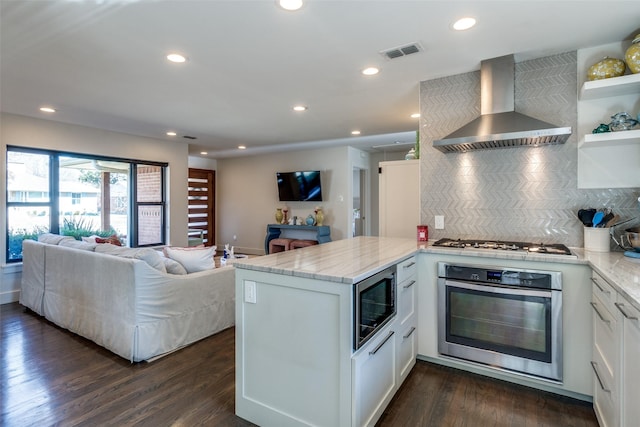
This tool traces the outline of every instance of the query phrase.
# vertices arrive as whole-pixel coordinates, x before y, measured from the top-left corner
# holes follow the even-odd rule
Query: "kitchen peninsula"
[[[632,389],[640,378],[636,361],[640,339],[637,317],[640,309],[640,260],[624,257],[621,252],[592,253],[573,247],[571,256],[469,248],[461,249],[433,247],[432,243],[418,243],[412,239],[358,237],[236,262],[236,415],[263,426],[290,426],[309,425],[350,426],[373,425],[403,381],[416,359],[445,365],[567,396],[596,403],[598,390],[604,387],[593,373],[592,346],[598,346],[598,333],[594,342],[594,295],[599,289],[611,304],[609,311],[620,327],[617,342],[608,346],[616,354],[628,354],[604,380],[605,387],[613,383],[625,403],[610,411],[637,411],[637,392]],[[438,349],[438,310],[437,293],[438,264],[445,262],[563,272],[563,380],[551,381],[441,355]],[[361,348],[354,350],[354,288],[364,279],[393,265],[397,265],[397,312],[395,320],[386,324]],[[637,419],[636,413],[630,413],[617,419]],[[607,281],[592,282],[592,274]],[[600,419],[600,407],[595,408]]]
[[[305,425],[337,426],[371,425],[379,417],[414,363],[417,350],[415,327],[405,322],[400,323],[401,318],[415,320],[415,268],[414,255],[417,248],[415,240],[398,238],[358,237],[236,262],[236,414],[263,427]],[[396,283],[412,295],[408,316],[397,315],[358,350],[354,350],[353,309],[355,284],[385,269],[399,264]],[[407,342],[409,365],[401,366],[403,338]],[[406,306],[398,295],[398,311]],[[376,373],[367,376],[368,370]]]

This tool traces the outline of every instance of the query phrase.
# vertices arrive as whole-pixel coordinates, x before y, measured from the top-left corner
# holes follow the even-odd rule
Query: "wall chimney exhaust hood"
[[[559,127],[514,111],[515,73],[515,67],[513,55],[508,55],[481,62],[480,78],[481,88],[481,116],[442,139],[433,141],[433,147],[445,153],[452,152],[463,152],[473,150],[525,146],[533,146],[559,144],[565,143],[572,132],[571,127]]]

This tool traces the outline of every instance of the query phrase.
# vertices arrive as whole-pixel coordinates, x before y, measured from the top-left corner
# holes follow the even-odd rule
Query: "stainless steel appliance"
[[[562,244],[551,244],[523,242],[488,240],[481,240],[475,239],[467,240],[444,238],[435,242],[432,246],[462,249],[468,248],[471,249],[483,249],[535,253],[549,255],[576,256],[571,253],[569,248]]]
[[[563,378],[562,323],[562,272],[469,265],[458,265],[438,262],[438,350],[440,354],[476,362],[498,368],[560,382]]]
[[[397,310],[396,303],[396,267],[392,266],[354,285],[354,349],[359,349],[370,339],[387,323],[395,316]]]

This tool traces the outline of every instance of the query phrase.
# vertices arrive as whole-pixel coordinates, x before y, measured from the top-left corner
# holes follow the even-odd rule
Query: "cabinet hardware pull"
[[[414,285],[416,282],[417,281],[413,280],[407,284],[403,286],[403,289],[407,289]]]
[[[600,291],[608,295],[612,294],[611,293],[611,291],[605,289],[598,283],[596,279],[592,277],[591,280],[596,286]]]
[[[614,303],[614,304],[618,309],[627,319],[632,320],[638,320],[640,319],[636,316],[632,316],[625,312],[625,310],[621,307],[624,307],[624,303]]]
[[[405,269],[409,268],[415,265],[415,262],[412,262],[408,264],[403,266],[404,270]]]
[[[604,322],[608,324],[610,324],[610,320],[607,319],[603,317],[603,316],[600,312],[597,307],[597,304],[593,302],[590,302],[590,304],[593,308],[594,310],[597,314],[600,319]]]
[[[597,381],[598,381],[601,388],[604,392],[610,393],[612,391],[609,389],[605,388],[604,383],[603,383],[597,370],[597,363],[591,361],[592,368],[595,374]]]
[[[387,337],[371,351],[370,350],[369,355],[375,355],[384,344],[393,336],[394,332],[395,331],[390,331]]]
[[[416,327],[412,327],[410,331],[405,335],[404,334],[403,339],[406,339],[410,337],[416,329]]]

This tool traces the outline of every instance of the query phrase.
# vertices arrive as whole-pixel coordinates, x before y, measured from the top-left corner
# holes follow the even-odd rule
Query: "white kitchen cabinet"
[[[419,199],[420,191],[419,160],[405,160],[401,161],[379,162],[379,236],[384,237],[396,237],[417,238],[417,226],[420,222],[420,206]]]
[[[593,404],[597,419],[602,427],[614,427],[619,425],[619,409],[620,371],[619,364],[620,346],[619,329],[615,306],[617,293],[598,273],[593,272],[592,279],[592,289],[593,327],[594,335],[591,364],[593,369]]]
[[[593,312],[594,338],[592,364],[594,374],[593,405],[600,427],[628,427],[637,426],[640,419],[640,366],[638,356],[640,352],[640,311],[635,308],[602,277],[593,271],[593,296],[592,300]]]
[[[377,422],[415,362],[416,335],[401,331],[399,313],[404,313],[406,328],[415,324],[416,315],[415,296],[417,284],[406,286],[416,278],[415,256],[398,262],[397,269],[396,293],[401,285],[396,316],[358,350],[353,350],[354,328],[354,285],[340,280],[315,279],[282,273],[282,269],[272,272],[251,269],[239,264],[236,269],[236,415],[261,426],[299,426],[308,425],[337,427],[372,426]],[[407,356],[407,342],[412,342],[409,352],[414,352],[412,357]],[[404,358],[404,365],[400,366],[400,357]]]
[[[358,354],[352,358],[353,374],[353,396],[355,421],[353,425],[358,426],[372,426],[379,418],[399,387],[396,366],[396,355],[395,322],[391,322],[389,326],[381,330],[376,337],[359,350]]]
[[[640,186],[640,130],[613,132],[601,134],[592,134],[592,130],[602,123],[608,124],[611,120],[611,116],[619,112],[626,112],[635,117],[640,111],[640,74],[633,74],[604,80],[586,81],[586,70],[605,56],[623,59],[624,53],[630,42],[618,42],[578,51],[578,83],[579,87],[577,136],[578,140],[578,188],[631,188]]]
[[[418,322],[417,309],[417,292],[418,288],[416,271],[417,269],[416,258],[413,257],[397,265],[397,299],[398,303],[396,320],[397,324],[397,373],[401,384],[408,375],[416,362],[418,348],[417,333]]]
[[[616,305],[622,314],[621,329],[622,329],[621,374],[622,389],[621,396],[621,426],[626,427],[637,426],[640,420],[640,311],[628,303],[623,296],[618,295],[618,301]]]

